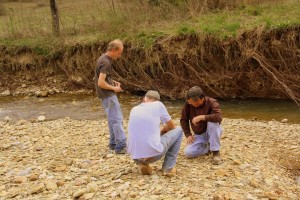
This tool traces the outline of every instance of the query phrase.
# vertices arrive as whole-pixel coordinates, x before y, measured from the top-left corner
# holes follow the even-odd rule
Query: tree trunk
[[[50,5],[52,17],[52,25],[53,33],[55,36],[59,36],[60,35],[59,22],[58,10],[57,8],[56,1],[54,0],[50,0]]]

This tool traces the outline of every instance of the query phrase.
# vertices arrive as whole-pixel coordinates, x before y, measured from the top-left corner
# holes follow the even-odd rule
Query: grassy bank
[[[94,88],[93,78],[94,62],[102,51],[106,51],[107,41],[116,37],[126,41],[126,50],[116,66],[117,78],[122,82],[128,91],[144,91],[154,88],[170,98],[182,98],[187,88],[196,84],[203,85],[203,89],[211,96],[222,98],[290,98],[300,105],[299,70],[299,58],[300,0],[271,1],[245,0],[160,0],[158,4],[153,0],[57,0],[60,16],[61,37],[52,37],[52,29],[50,9],[49,3],[41,0],[6,0],[0,3],[0,46],[0,55],[0,72],[6,72],[1,81],[3,90],[13,91],[20,86],[13,80],[19,80],[19,76],[12,78],[16,71],[41,69],[36,73],[38,84],[44,83],[40,77],[51,76],[56,79],[54,72],[65,76],[66,82],[66,87],[84,87],[89,89]],[[29,77],[28,84],[33,84]]]
[[[61,37],[55,39],[52,35],[51,13],[50,12],[49,2],[38,0],[16,1],[11,0],[0,3],[0,44],[8,46],[15,45],[33,47],[38,47],[44,49],[49,49],[58,47],[62,43],[66,45],[71,45],[77,43],[93,43],[97,41],[109,40],[116,37],[125,40],[142,44],[144,46],[150,46],[157,37],[164,36],[188,34],[213,34],[221,38],[236,37],[239,33],[259,27],[264,27],[267,29],[286,27],[292,26],[296,24],[300,24],[300,0],[294,0],[274,1],[269,0],[261,1],[251,0],[237,1],[233,0],[227,1],[200,1],[196,0],[178,1],[165,0],[158,4],[154,3],[150,4],[146,1],[141,0],[137,1],[105,0],[57,0],[57,4],[59,9]]]

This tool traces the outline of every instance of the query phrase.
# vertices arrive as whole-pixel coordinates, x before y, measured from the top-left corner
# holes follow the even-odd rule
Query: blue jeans
[[[173,168],[176,164],[178,154],[180,149],[182,138],[183,132],[181,128],[182,127],[176,127],[176,128],[169,131],[163,135],[161,137],[161,142],[164,148],[163,152],[161,154],[151,158],[149,158],[145,161],[141,159],[136,159],[135,161],[136,163],[140,163],[147,164],[155,162],[159,160],[164,156],[165,156],[162,168],[165,172]]]
[[[222,133],[222,129],[219,123],[208,122],[207,125],[207,131],[200,135],[194,134],[195,138],[195,141],[191,144],[187,145],[184,152],[187,158],[191,158],[206,154],[210,151],[208,150],[215,151],[219,151],[220,149],[220,138]]]
[[[110,136],[109,145],[110,149],[115,149],[116,153],[126,147],[126,136],[123,127],[123,116],[121,108],[118,99],[116,95],[115,95],[102,99],[102,105],[107,115],[108,120],[109,132]]]

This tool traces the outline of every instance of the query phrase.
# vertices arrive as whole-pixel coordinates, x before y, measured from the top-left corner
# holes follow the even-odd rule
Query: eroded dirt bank
[[[80,198],[81,199],[223,199],[232,199],[236,200],[245,199],[253,200],[260,199],[299,199],[300,195],[300,152],[299,139],[300,125],[292,124],[284,124],[279,122],[249,121],[238,119],[224,119],[223,124],[224,132],[222,138],[222,152],[223,164],[216,166],[211,165],[211,155],[193,159],[186,159],[183,154],[186,140],[184,138],[177,164],[178,176],[170,178],[162,175],[161,162],[153,164],[154,174],[150,176],[144,176],[140,175],[137,168],[128,155],[116,155],[107,151],[108,130],[106,121],[78,121],[66,118],[58,120],[34,123],[23,120],[15,122],[0,122],[0,175],[0,199],[44,199],[51,200]],[[128,121],[125,121],[125,130]]]
[[[174,98],[181,98],[189,87],[195,85],[201,85],[208,95],[221,98],[233,98],[237,97],[244,98],[250,97],[265,98],[289,98],[299,103],[300,91],[300,26],[290,28],[265,31],[261,28],[241,34],[236,39],[220,40],[210,36],[201,37],[196,35],[186,35],[174,37],[164,37],[158,38],[151,48],[145,48],[126,42],[123,57],[116,64],[115,71],[117,79],[121,81],[125,90],[131,92],[144,91],[150,89],[156,89],[166,96]],[[20,94],[32,92],[34,87],[43,88],[56,92],[78,89],[94,90],[93,81],[95,63],[101,52],[105,52],[107,42],[88,45],[79,45],[68,47],[63,47],[47,54],[39,49],[32,49],[25,47],[1,47],[0,66],[1,75],[0,84],[0,93]]]

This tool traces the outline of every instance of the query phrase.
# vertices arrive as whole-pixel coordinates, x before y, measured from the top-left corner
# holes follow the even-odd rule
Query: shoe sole
[[[168,177],[172,177],[176,176],[177,171],[178,170],[174,169],[169,172],[164,172],[164,175]]]
[[[214,160],[213,158],[212,163],[214,165],[220,165],[222,163],[222,159]]]
[[[142,175],[151,175],[152,174],[152,170],[150,166],[148,165],[149,166],[145,165],[140,165],[140,170]]]

